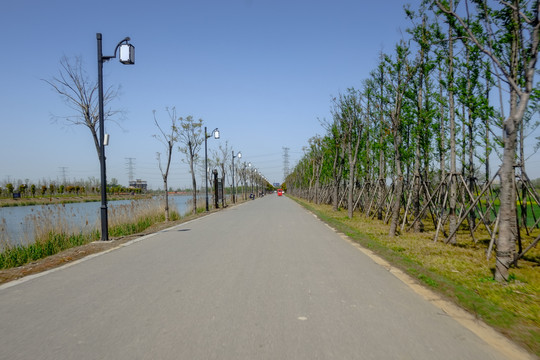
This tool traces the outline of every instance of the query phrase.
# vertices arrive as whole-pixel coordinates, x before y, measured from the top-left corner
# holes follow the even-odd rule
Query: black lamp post
[[[253,170],[255,171],[255,178],[256,190],[255,194],[258,198],[259,194],[259,173],[257,169]]]
[[[234,165],[234,161],[235,157],[238,157],[240,160],[242,156],[241,152],[238,152],[236,156],[234,155],[234,151],[232,151],[232,197],[233,203],[236,203],[235,196],[235,180],[234,169],[235,169]]]
[[[204,130],[205,134],[205,177],[206,197],[206,209],[207,213],[209,210],[209,206],[208,185],[208,178],[207,151],[207,139],[211,137],[213,135],[215,139],[219,139],[220,138],[220,134],[218,128],[213,129],[211,136],[207,134],[207,128],[206,126]]]
[[[108,135],[105,135],[104,130],[104,105],[103,82],[103,63],[111,59],[116,57],[118,49],[120,49],[120,55],[119,59],[122,64],[134,64],[134,46],[129,43],[130,37],[125,38],[117,44],[113,56],[103,56],[102,51],[102,33],[96,33],[97,43],[98,69],[99,114],[100,140],[100,160],[101,182],[101,240],[109,240],[108,235],[108,223],[106,185],[106,169],[105,146],[108,145]]]

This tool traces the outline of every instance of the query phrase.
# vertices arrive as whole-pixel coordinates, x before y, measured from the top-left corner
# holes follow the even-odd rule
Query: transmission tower
[[[134,177],[134,166],[135,158],[125,158],[126,162],[126,165],[128,173],[128,178],[130,183],[133,181]]]
[[[289,174],[289,152],[290,148],[286,147],[283,147],[283,180],[285,181],[286,178]]]
[[[62,184],[66,185],[66,175],[68,167],[59,167],[60,170],[62,174]]]

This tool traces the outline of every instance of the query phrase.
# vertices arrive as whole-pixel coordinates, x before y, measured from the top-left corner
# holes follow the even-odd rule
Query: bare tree
[[[154,121],[161,134],[152,135],[165,146],[167,159],[165,169],[164,171],[161,160],[161,153],[157,151],[157,159],[159,167],[163,180],[165,195],[165,215],[166,221],[170,220],[169,212],[168,185],[168,178],[172,155],[172,151],[177,139],[178,129],[176,111],[175,106],[172,109],[166,108],[170,121],[170,133],[166,133],[159,124],[156,118],[156,110],[153,111]]]
[[[195,168],[195,164],[197,163],[201,146],[204,141],[204,135],[202,129],[203,119],[195,120],[192,116],[188,116],[185,118],[179,117],[180,127],[177,128],[177,134],[179,142],[184,146],[179,146],[179,150],[187,157],[183,160],[189,164],[192,177],[193,197],[193,214],[196,214],[197,210],[197,188]]]
[[[58,76],[54,77],[50,80],[42,79],[48,84],[59,94],[70,108],[74,111],[74,115],[62,116],[54,116],[55,119],[63,119],[66,124],[71,125],[84,125],[90,130],[97,151],[98,159],[100,159],[99,128],[98,84],[97,79],[94,81],[90,80],[84,68],[81,57],[77,57],[70,59],[64,56],[60,61],[60,68]],[[111,87],[104,92],[104,119],[108,120],[120,111],[111,110],[108,106],[112,100],[118,97],[118,87]]]
[[[223,184],[223,189],[227,188],[226,187],[225,180],[226,180],[227,168],[227,164],[229,163],[232,151],[232,149],[229,145],[228,141],[226,141],[224,146],[220,143],[218,150],[212,150],[212,156],[214,159],[216,167],[219,167],[221,170],[221,175]]]

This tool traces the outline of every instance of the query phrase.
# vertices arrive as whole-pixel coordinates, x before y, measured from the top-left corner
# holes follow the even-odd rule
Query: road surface
[[[109,252],[39,276],[0,287],[0,359],[274,359],[503,359],[507,358],[361,252],[290,199],[270,195],[152,235]]]

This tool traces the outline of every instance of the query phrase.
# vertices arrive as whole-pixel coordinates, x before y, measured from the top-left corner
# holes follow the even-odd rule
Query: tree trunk
[[[440,115],[439,124],[440,128],[439,153],[440,180],[442,182],[445,178],[446,167],[445,148],[445,141],[446,137],[445,130],[444,107],[442,100],[443,98],[442,66],[439,66],[439,87],[440,107]]]
[[[379,184],[379,191],[378,198],[381,205],[383,202],[384,195],[386,191],[386,183],[384,169],[384,151],[382,148],[382,141],[383,143],[382,136],[380,138],[381,149],[379,149],[379,180],[378,178]],[[382,220],[383,216],[382,215],[382,206],[378,206],[377,209],[377,218],[378,220]]]
[[[414,232],[419,232],[423,229],[423,225],[420,219],[418,219],[420,212],[420,192],[421,186],[420,165],[421,161],[420,156],[421,136],[421,132],[424,125],[423,112],[423,93],[424,57],[424,50],[421,46],[420,53],[420,69],[418,82],[417,105],[417,117],[416,140],[415,157],[414,161],[413,194],[413,215],[415,220],[414,227]],[[425,20],[422,25],[425,27]]]
[[[340,149],[336,148],[336,152],[337,152],[334,159],[333,174],[334,179],[333,190],[332,202],[333,204],[333,211],[338,211],[339,203],[339,191],[341,176],[341,172],[342,170],[338,163],[339,163],[339,150]]]
[[[484,114],[485,118],[485,156],[485,179],[486,185],[490,180],[490,164],[489,157],[491,152],[490,145],[490,132],[489,117],[486,113]],[[489,103],[490,82],[488,77],[486,75],[486,88],[485,95],[486,103],[490,104]]]
[[[354,176],[351,171],[348,188],[348,199],[347,203],[348,209],[348,215],[349,219],[352,219],[353,215],[354,199],[353,200],[354,182]]]
[[[504,124],[504,131],[506,136],[503,156],[503,160],[500,172],[501,187],[500,198],[500,215],[499,236],[497,241],[495,279],[497,281],[508,281],[508,270],[514,259],[515,245],[515,234],[513,230],[515,227],[515,215],[513,203],[515,204],[514,173],[514,162],[516,151],[516,144],[517,134],[515,124],[515,118],[521,118],[514,114],[511,114]]]
[[[500,174],[501,182],[500,205],[500,224],[499,237],[497,241],[495,280],[500,281],[508,281],[508,270],[514,259],[516,237],[518,229],[516,219],[516,205],[515,176],[514,165],[517,145],[518,125],[523,123],[523,119],[530,96],[530,92],[523,92],[518,96],[517,91],[512,89],[510,94],[510,115],[503,124],[504,146],[503,159]],[[517,45],[513,45],[512,50],[512,55],[513,63],[511,76],[517,79],[517,70],[518,52]],[[514,10],[514,18],[517,14]]]
[[[335,181],[333,188],[332,203],[333,207],[333,211],[338,211],[339,195],[339,181]]]
[[[381,205],[384,200],[384,195],[386,191],[385,166],[385,155],[384,138],[386,135],[384,132],[384,111],[383,113],[384,105],[384,87],[384,74],[381,68],[380,87],[380,126],[381,128],[379,134],[379,175],[379,193],[378,198]],[[382,206],[377,206],[377,219],[382,221],[383,217]]]
[[[194,170],[193,162],[192,161],[190,165],[192,176],[193,196],[193,211],[192,209],[193,214],[196,214],[197,212],[197,191],[196,178]]]
[[[401,199],[403,191],[403,174],[401,162],[401,134],[398,130],[394,132],[395,162],[395,170],[396,172],[394,186],[394,201],[392,205],[392,215],[389,233],[390,236],[396,236],[397,229],[399,221],[400,210],[401,204]]]
[[[193,208],[192,213],[195,214],[197,213],[197,193],[196,178],[194,166],[194,162],[195,158],[194,159],[194,154],[191,142],[188,145],[189,149],[190,159],[189,164],[190,162],[190,169],[192,177],[193,197]]]
[[[356,180],[356,168],[357,160],[358,156],[359,146],[361,142],[361,130],[357,135],[354,153],[351,152],[352,148],[349,148],[349,163],[350,171],[348,193],[348,216],[351,220],[353,216],[354,204],[354,199],[353,197]]]
[[[317,166],[317,170],[315,175],[316,179],[315,184],[315,194],[314,203],[318,205],[320,203],[319,196],[320,178],[320,174],[322,166],[318,164]]]
[[[450,178],[449,211],[449,230],[452,234],[457,226],[456,210],[457,198],[457,174],[456,157],[455,118],[454,95],[453,88],[454,84],[453,71],[454,71],[453,64],[453,36],[452,27],[449,25],[449,55],[448,59],[449,63],[448,74],[448,93],[449,103],[450,137],[450,170],[451,174]],[[456,237],[454,234],[449,241],[450,244],[456,244]],[[449,5],[450,10],[454,8],[452,0],[450,0]]]
[[[164,181],[165,199],[165,221],[169,222],[168,221],[170,220],[169,211],[169,203],[168,190],[168,186],[167,179],[164,175]]]

